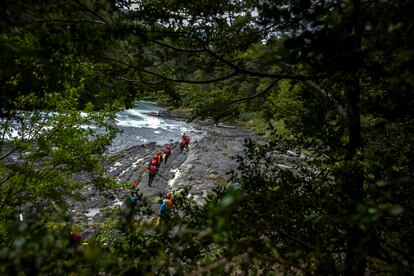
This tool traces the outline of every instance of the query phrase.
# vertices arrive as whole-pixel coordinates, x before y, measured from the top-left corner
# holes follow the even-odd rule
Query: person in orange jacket
[[[139,189],[140,180],[138,179],[132,179],[131,182],[132,186],[131,184],[131,189],[134,191],[138,191]]]
[[[158,150],[157,157],[157,163],[158,161],[157,165],[157,169],[158,171],[162,161],[162,150],[160,150],[159,152]]]

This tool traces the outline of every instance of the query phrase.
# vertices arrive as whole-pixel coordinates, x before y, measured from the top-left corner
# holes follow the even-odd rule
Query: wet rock
[[[99,215],[96,215],[93,219],[95,223],[103,223],[104,221],[104,220],[103,216],[98,214]]]
[[[81,202],[71,202],[69,210],[75,210],[74,214],[82,214],[74,217],[75,222],[88,224],[87,232],[93,224],[103,223],[115,208],[126,208],[124,203],[131,192],[131,181],[135,179],[139,180],[138,189],[148,200],[153,211],[157,214],[161,195],[167,191],[178,191],[190,185],[189,199],[199,204],[203,204],[216,185],[224,186],[228,185],[228,177],[225,172],[237,169],[237,163],[232,157],[243,154],[243,148],[245,138],[254,136],[251,132],[242,128],[220,128],[205,124],[195,126],[207,133],[205,137],[198,141],[192,143],[191,147],[181,152],[177,142],[171,143],[172,151],[167,163],[162,163],[151,187],[148,186],[148,173],[146,164],[156,152],[165,148],[154,143],[130,147],[109,155],[108,161],[105,165],[106,174],[114,179],[119,183],[119,187],[101,195],[94,185],[87,183],[81,193],[87,201]],[[278,164],[289,166],[296,157],[284,155],[275,155],[274,160]]]

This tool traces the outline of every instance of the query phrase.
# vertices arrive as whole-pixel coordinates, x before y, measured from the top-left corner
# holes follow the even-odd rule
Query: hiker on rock
[[[163,199],[171,199],[171,193],[167,192],[165,194],[164,192]]]
[[[152,182],[155,177],[155,175],[157,171],[157,167],[155,163],[156,162],[151,162],[150,166],[149,167],[149,179],[148,186],[152,187],[151,186]]]
[[[130,207],[132,209],[137,205],[138,201],[138,196],[136,192],[131,192],[130,196],[128,197],[127,202],[128,207]]]
[[[153,166],[155,166],[157,171],[158,171],[158,169],[159,157],[157,153],[156,155],[154,155],[150,162],[150,165],[149,164],[148,169],[150,169],[150,166],[155,165]]]
[[[70,246],[75,247],[76,247],[80,245],[82,240],[81,237],[81,236],[79,232],[71,231],[70,230],[69,237],[70,237],[69,242]]]
[[[185,146],[188,147],[189,147],[190,141],[190,137],[186,135],[185,136],[183,139],[185,140]]]
[[[180,147],[181,153],[182,153],[186,144],[185,140],[183,138],[180,143]]]
[[[184,141],[184,147],[189,147],[190,139],[190,138],[185,132],[182,137],[182,141]]]
[[[157,171],[158,171],[162,161],[162,150],[160,150],[159,152],[158,150],[157,157],[157,162],[158,160],[157,167]]]
[[[157,166],[158,162],[158,158],[156,155],[151,159],[150,164],[148,168],[149,169],[151,165]]]
[[[167,217],[170,210],[172,208],[173,202],[170,198],[164,198],[161,203],[160,208],[160,213],[161,217]]]
[[[134,191],[138,192],[139,188],[138,185],[139,187],[140,180],[136,179],[132,179],[131,181],[132,187],[130,188]]]
[[[171,153],[171,147],[169,144],[164,151],[164,156],[163,160],[164,158],[164,163],[166,164],[169,157]]]

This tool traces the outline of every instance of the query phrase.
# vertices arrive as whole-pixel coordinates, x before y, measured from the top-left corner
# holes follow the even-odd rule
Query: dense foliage
[[[408,0],[392,1],[343,0],[333,1],[173,1],[73,1],[58,2],[52,1],[4,1],[0,14],[1,140],[0,188],[1,194],[1,230],[0,272],[14,274],[20,271],[27,273],[101,272],[126,273],[196,274],[209,273],[273,273],[362,275],[366,272],[382,274],[408,274],[413,272],[414,215],[413,210],[413,142],[414,37],[412,16],[413,2]],[[186,194],[177,195],[177,203],[168,220],[131,222],[129,213],[118,213],[86,248],[72,246],[66,233],[71,227],[70,218],[66,216],[63,197],[72,195],[78,184],[72,174],[89,170],[98,184],[105,189],[101,166],[104,151],[114,134],[108,111],[129,105],[136,99],[149,96],[167,104],[190,108],[197,117],[244,122],[267,134],[268,146],[247,142],[245,155],[238,158],[240,171],[228,179],[232,185],[217,189],[205,206],[198,206],[184,200]],[[304,153],[299,163],[289,169],[277,165],[277,156],[288,149]],[[99,126],[96,131],[80,127],[88,122]],[[108,248],[99,248],[101,239],[111,240]],[[11,126],[18,125],[19,133],[14,136]],[[24,213],[24,222],[18,222],[19,213]],[[79,109],[85,109],[86,115],[79,114]],[[20,162],[10,162],[14,155]]]

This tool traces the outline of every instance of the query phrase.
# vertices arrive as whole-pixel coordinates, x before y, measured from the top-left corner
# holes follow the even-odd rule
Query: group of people
[[[184,148],[188,147],[190,143],[190,137],[184,133],[182,137],[182,139],[180,143],[180,147],[182,153],[184,149]]]
[[[137,205],[139,201],[142,201],[142,194],[138,193],[139,189],[138,187],[139,183],[139,180],[135,179],[133,180],[132,181],[132,186],[131,193],[128,198],[126,203],[128,207],[132,209]],[[169,209],[171,209],[173,202],[170,192],[165,192],[161,200],[161,203],[159,209],[161,217],[162,216],[167,214]]]
[[[151,188],[151,185],[155,177],[155,176],[159,169],[162,162],[163,160],[165,165],[166,164],[170,155],[171,155],[171,146],[167,145],[163,152],[162,150],[161,150],[156,153],[150,161],[148,167],[149,173],[148,184]]]
[[[163,160],[165,165],[166,164],[171,154],[171,145],[167,145],[164,150],[159,150],[151,159],[148,165],[149,175],[148,186],[152,187],[151,186],[156,174],[158,171]],[[142,199],[142,194],[139,193],[139,188],[140,180],[134,178],[131,182],[131,192],[127,199],[126,203],[128,207],[132,209],[135,208]],[[170,192],[166,192],[162,197],[159,208],[160,216],[162,218],[168,217],[168,213],[169,213],[173,205],[173,200]],[[71,231],[69,234],[70,239],[69,239],[71,246],[76,246],[80,245],[82,240],[79,232]],[[184,148],[188,147],[190,142],[190,137],[184,133],[181,140],[180,145],[181,152],[183,152]],[[101,245],[107,247],[106,242]],[[87,245],[87,242],[82,245]]]
[[[148,186],[151,187],[154,179],[161,166],[162,162],[166,165],[168,160],[171,155],[171,145],[167,145],[164,150],[159,150],[150,160],[145,167],[149,172],[148,182]],[[139,180],[135,178],[132,182],[132,186],[131,193],[128,198],[127,202],[130,207],[135,207],[141,198],[142,194],[139,194],[138,191]],[[160,206],[160,214],[165,215],[171,207],[172,203],[171,195],[168,191],[163,197]],[[189,146],[190,141],[190,137],[185,133],[184,133],[180,144],[182,153],[184,148]]]
[[[148,186],[152,187],[151,186],[156,174],[158,171],[163,160],[165,165],[166,164],[170,155],[171,155],[171,146],[167,145],[163,152],[162,150],[161,150],[156,153],[150,161],[148,166],[149,174],[148,182]],[[181,152],[183,152],[184,148],[188,147],[190,143],[190,137],[185,133],[184,133],[181,140],[180,145]]]

